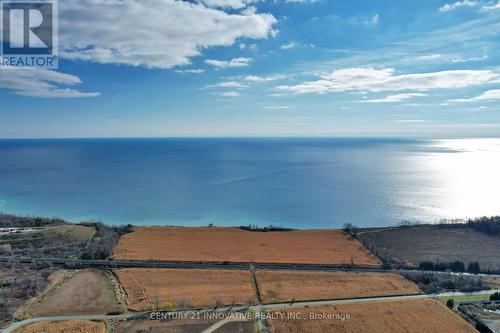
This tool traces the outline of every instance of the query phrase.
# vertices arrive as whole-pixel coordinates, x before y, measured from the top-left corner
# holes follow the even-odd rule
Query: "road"
[[[226,318],[228,319],[224,319],[218,322],[201,332],[202,333],[212,333],[221,327],[228,323],[233,322],[237,322],[246,321],[246,319],[240,319],[236,318],[234,319],[230,318]]]
[[[252,311],[259,313],[265,310],[276,309],[302,308],[307,307],[353,303],[377,301],[387,301],[411,299],[462,296],[468,296],[490,294],[499,290],[486,290],[488,291],[470,292],[453,292],[434,294],[403,295],[397,296],[368,297],[362,298],[339,299],[329,300],[296,302],[278,303],[241,307],[231,307],[209,308],[185,311],[175,311],[162,313],[162,315],[175,317],[175,314],[184,313],[188,314],[214,312],[243,312]],[[149,319],[153,313],[147,312],[128,312],[117,315],[96,314],[63,316],[53,316],[32,318],[12,323],[9,327],[5,328],[1,333],[11,333],[23,326],[37,322],[48,321],[79,320],[97,320],[128,319]],[[213,326],[214,330],[226,323],[235,320],[224,319]]]
[[[30,258],[24,257],[16,258],[4,256],[0,256],[0,262],[9,262],[13,261],[21,263],[45,263],[53,265],[62,266],[66,268],[109,268],[113,269],[118,268],[165,268],[188,269],[221,269],[248,270],[251,268],[258,270],[289,270],[312,271],[343,271],[366,272],[392,272],[401,274],[411,272],[433,273],[442,274],[471,275],[468,273],[461,273],[430,271],[423,271],[413,268],[384,269],[379,267],[374,267],[358,265],[313,264],[268,263],[240,262],[200,262],[178,261],[159,261],[137,260],[80,260],[68,259],[46,258]],[[499,276],[499,274],[480,274],[476,276]]]
[[[86,268],[90,267],[105,268],[175,268],[198,269],[224,269],[247,270],[253,265],[256,269],[291,270],[289,269],[300,270],[341,270],[378,271],[385,271],[379,267],[324,264],[300,264],[278,263],[229,262],[209,262],[187,261],[163,261],[141,260],[82,260],[49,258],[42,258],[20,257],[17,258],[5,256],[0,256],[0,262],[39,263],[45,263],[55,265],[63,266],[67,268]]]

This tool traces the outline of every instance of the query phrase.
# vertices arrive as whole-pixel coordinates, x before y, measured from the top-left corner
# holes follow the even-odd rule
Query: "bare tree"
[[[183,309],[187,309],[191,308],[191,305],[188,299],[186,298],[180,298],[177,302],[179,308],[185,310]]]
[[[219,307],[223,305],[224,304],[222,298],[218,296],[215,296],[213,299],[213,303],[215,307]]]

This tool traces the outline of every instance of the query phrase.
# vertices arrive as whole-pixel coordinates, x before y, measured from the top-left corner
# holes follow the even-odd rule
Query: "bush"
[[[443,283],[443,287],[449,290],[453,290],[457,288],[456,287],[455,282],[450,279]]]
[[[453,298],[452,300],[451,298],[447,300],[446,304],[448,308],[453,309],[455,304]]]
[[[492,294],[491,294],[489,299],[492,301],[496,301],[500,300],[500,292],[496,292]]]
[[[167,302],[163,303],[162,307],[163,311],[172,311],[173,307],[171,303],[170,302]]]
[[[133,225],[115,226],[107,225],[101,222],[92,222],[90,223],[83,223],[81,225],[92,226],[96,229],[96,233],[92,241],[88,243],[86,249],[79,258],[85,260],[94,260],[107,259],[112,253],[114,247],[122,235],[133,231]]]
[[[430,261],[424,261],[419,264],[419,270],[436,271],[445,271],[449,269],[454,272],[464,272],[466,271],[464,262],[458,261],[453,262],[449,263],[443,262],[438,262],[434,263]],[[480,271],[480,267],[478,262],[469,263],[467,267],[467,272],[474,274],[478,274]]]
[[[480,267],[478,262],[472,262],[474,263],[469,263],[467,268],[467,272],[471,273],[472,274],[479,274],[480,272]]]
[[[440,271],[446,271],[449,267],[450,266],[446,263],[436,263],[435,266],[435,270]]]
[[[0,255],[8,255],[12,254],[12,246],[9,244],[2,244],[4,245],[0,245]]]
[[[343,230],[352,237],[355,238],[357,238],[357,233],[358,227],[353,225],[350,223],[345,223],[343,227]]]
[[[419,269],[422,270],[430,270],[428,271],[434,270],[434,263],[429,261],[424,261],[419,264]]]
[[[463,262],[459,261],[455,261],[455,262],[450,263],[449,267],[451,271],[456,272],[465,272],[465,266]]]

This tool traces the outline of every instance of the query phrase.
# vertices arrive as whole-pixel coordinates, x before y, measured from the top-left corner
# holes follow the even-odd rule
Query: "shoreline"
[[[100,222],[108,226],[122,226],[131,225],[135,227],[182,227],[201,228],[210,226],[224,228],[246,228],[251,226],[257,229],[263,229],[271,227],[275,228],[297,230],[338,230],[343,229],[348,222],[330,227],[315,227],[314,225],[307,227],[290,226],[282,223],[272,223],[264,222],[260,223],[249,219],[247,223],[233,224],[217,224],[216,220],[206,219],[177,221],[157,220],[144,221],[144,223],[124,222],[116,222],[99,218],[81,218],[64,216],[64,214],[57,215],[20,213],[13,211],[4,210],[3,206],[8,201],[4,200],[0,200],[0,215],[31,219],[35,219],[39,218],[44,219],[62,220],[71,224],[94,223]],[[394,228],[402,226],[423,225],[464,224],[469,220],[484,217],[482,216],[473,216],[475,217],[455,218],[448,219],[442,218],[437,218],[432,221],[412,220],[402,220],[393,224],[379,225],[359,225],[352,223],[353,226],[359,229],[367,229]]]

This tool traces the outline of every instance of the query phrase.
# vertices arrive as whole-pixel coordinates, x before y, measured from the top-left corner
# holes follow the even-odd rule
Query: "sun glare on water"
[[[500,197],[498,193],[500,186],[500,139],[457,139],[455,140],[445,140],[437,141],[434,146],[439,152],[426,153],[422,158],[427,170],[433,174],[432,178],[436,181],[433,187],[439,199],[439,204],[434,208],[437,215],[444,216],[448,218],[469,217],[498,214],[500,209]]]

